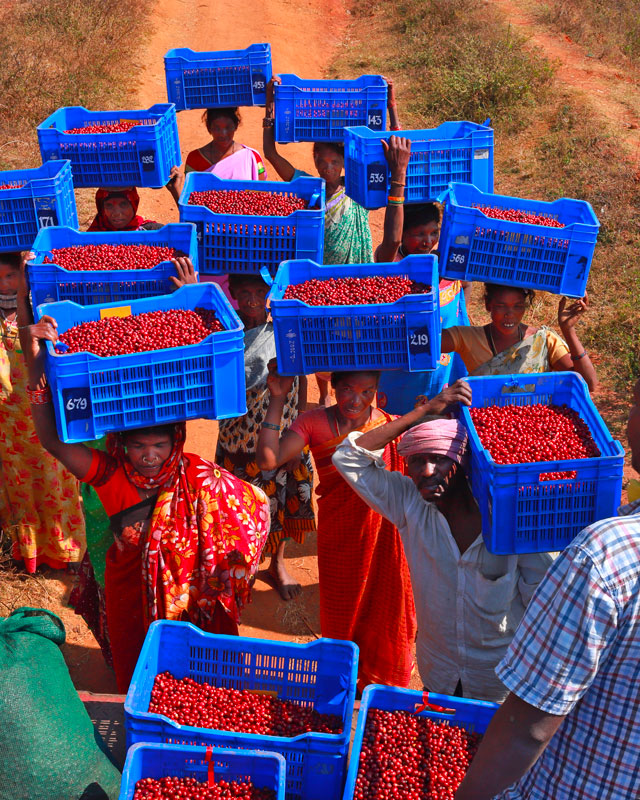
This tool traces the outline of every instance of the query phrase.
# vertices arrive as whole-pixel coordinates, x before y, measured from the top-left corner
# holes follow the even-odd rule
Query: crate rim
[[[405,257],[398,262],[375,262],[371,264],[330,265],[319,264],[309,259],[291,259],[280,263],[267,298],[271,303],[276,302],[281,309],[285,307],[289,308],[322,309],[335,309],[337,313],[343,314],[354,309],[379,308],[383,307],[390,310],[399,303],[405,302],[409,299],[420,299],[430,294],[435,295],[432,285],[431,292],[405,295],[392,303],[381,303],[362,305],[330,305],[314,306],[297,299],[284,299],[284,297],[272,297],[273,293],[279,291],[280,287],[276,285],[278,274],[285,265],[302,263],[311,265],[323,270],[341,270],[344,266],[355,267],[399,267],[409,259],[430,259],[430,271],[437,270],[437,257],[430,254],[425,256],[414,254]],[[398,274],[407,271],[398,269]],[[298,285],[287,283],[285,289],[291,285]],[[387,275],[392,275],[388,270]],[[424,269],[428,269],[426,263]],[[385,277],[382,273],[379,277]],[[376,277],[375,273],[372,277]]]
[[[614,438],[605,423],[605,439],[607,444],[618,452],[612,454],[596,456],[590,458],[532,462],[525,462],[514,464],[497,464],[480,441],[475,425],[471,418],[469,407],[461,406],[461,412],[470,442],[474,448],[473,454],[484,462],[484,467],[489,469],[497,475],[508,474],[519,468],[531,469],[537,471],[537,464],[544,468],[541,472],[567,471],[591,465],[596,461],[600,464],[611,464],[618,463],[625,453],[620,441]],[[511,375],[481,376],[469,376],[464,379],[470,383],[473,390],[473,383],[488,377],[504,379],[505,384],[510,381],[520,382],[524,379],[536,381],[537,373],[521,374],[516,373]],[[579,385],[583,384],[586,390],[586,383],[581,376],[572,371],[550,373],[555,377],[566,379]],[[567,478],[555,480],[538,482],[547,485],[553,485],[579,481],[579,478]],[[478,408],[485,406],[474,406]]]
[[[53,251],[36,248],[36,245],[42,231],[58,230],[67,232],[72,235],[76,235],[101,238],[120,237],[124,231],[80,231],[69,226],[52,226],[39,229],[31,249],[36,257],[27,263],[39,266],[54,267],[71,276],[76,275],[85,275],[89,272],[94,275],[100,275],[104,273],[114,274],[145,273],[158,266],[171,263],[169,259],[162,261],[150,269],[126,270],[69,270],[54,262],[45,262],[41,259]],[[145,238],[149,235],[159,235],[168,228],[188,226],[192,228],[188,238],[195,237],[195,223],[176,223],[166,223],[162,228],[153,230],[139,229],[135,231],[126,231],[128,239],[128,234],[141,235]],[[119,241],[113,243],[114,245],[137,246],[141,244],[140,242]],[[93,242],[88,242],[68,245],[64,248],[89,246]],[[106,244],[112,244],[109,242],[102,242]]]
[[[211,333],[199,342],[192,344],[141,352],[155,353],[166,353],[179,349],[187,349],[199,346],[212,340],[215,335],[229,333],[236,333],[244,330],[244,326],[237,313],[228,302],[220,286],[212,282],[185,285],[169,295],[160,295],[156,297],[177,297],[181,291],[186,296],[193,290],[189,287],[206,287],[209,293],[217,294],[229,306],[226,310],[230,313],[231,319],[238,324],[234,327]],[[55,319],[55,315],[50,313],[51,307],[66,304],[84,310],[98,311],[104,308],[116,308],[124,306],[132,306],[137,303],[150,301],[153,297],[148,297],[127,301],[115,301],[108,303],[84,306],[73,301],[66,300],[40,304],[36,308],[38,319],[47,314]],[[70,355],[84,357],[105,363],[114,358],[121,359],[138,358],[142,353],[134,353],[102,357],[84,350]],[[47,340],[46,344],[48,355],[57,358],[69,358],[68,354],[64,353],[60,354],[55,352],[53,343]],[[136,316],[132,309],[131,316]],[[126,369],[126,363],[121,367]]]
[[[389,138],[391,136],[404,136],[407,134],[434,133],[438,131],[446,125],[454,124],[457,125],[468,125],[471,129],[468,133],[481,132],[494,133],[494,128],[490,125],[486,125],[482,123],[477,123],[467,120],[446,120],[439,125],[433,128],[406,128],[398,130],[376,131],[362,125],[352,126],[346,126],[344,130],[354,135],[362,138],[371,139]],[[462,140],[467,138],[469,134],[463,136],[449,137],[443,137],[442,141]],[[436,145],[439,139],[434,139]]]
[[[154,113],[161,117],[172,110],[175,112],[176,108],[174,103],[155,103],[147,109],[122,109],[93,111],[83,106],[64,106],[60,107],[39,124],[35,129],[44,131],[53,130],[60,135],[75,136],[75,134],[66,134],[64,130],[57,128],[53,122],[58,113],[62,111],[79,111],[94,115],[99,114],[113,115],[120,114],[143,113],[141,112]],[[82,134],[85,136],[108,136],[109,138],[115,136],[132,136],[128,130],[124,132],[112,132],[90,133]],[[161,120],[158,120],[152,124],[140,124],[135,127],[142,128],[153,128]],[[61,159],[47,159],[48,161],[53,160],[63,160]]]
[[[138,720],[160,720],[184,735],[192,735],[202,731],[220,734],[229,733],[237,737],[251,739],[258,737],[261,741],[277,739],[287,745],[300,742],[312,737],[316,741],[330,744],[340,741],[349,741],[351,731],[346,727],[341,734],[331,734],[316,732],[306,732],[293,737],[278,736],[273,734],[258,734],[202,728],[197,726],[183,725],[172,720],[165,715],[147,711],[134,710],[131,706],[131,697],[138,672],[143,670],[143,662],[139,659],[128,691],[125,697],[124,706],[125,713]],[[270,646],[292,648],[299,648],[301,652],[321,642],[340,646],[352,653],[352,658],[350,682],[355,688],[355,675],[357,675],[359,648],[353,641],[330,639],[323,637],[307,643],[298,643],[243,636],[234,636],[223,634],[208,634],[217,636],[216,641],[235,643],[242,639],[250,639],[257,642],[266,642]],[[159,637],[165,627],[178,627],[182,629],[189,625],[190,632],[202,638],[206,641],[210,641],[206,633],[191,623],[172,620],[155,620],[150,626],[142,649],[145,650],[153,635]],[[356,692],[347,687],[344,691],[349,705],[349,695]],[[353,700],[350,707],[353,713]]]
[[[599,229],[600,223],[589,201],[575,198],[559,197],[552,201],[539,200],[510,195],[484,192],[473,184],[460,182],[450,182],[443,198],[443,202],[447,204],[451,203],[457,208],[477,212],[491,223],[525,225],[529,228],[554,231],[552,238],[563,238],[562,232],[574,229],[579,226],[593,226]],[[492,197],[514,203],[534,203],[544,206],[549,209],[557,203],[563,202],[568,203],[575,207],[582,207],[591,218],[591,221],[577,221],[570,223],[562,228],[498,219],[487,216],[480,208],[465,205],[456,199],[455,191],[457,187],[471,188],[483,197],[489,198],[488,205]],[[542,233],[540,235],[550,236]]]
[[[38,181],[55,180],[65,168],[66,163],[71,169],[71,161],[68,159],[50,159],[35,167],[18,169],[0,170],[0,181],[4,179],[4,176],[15,174],[34,173],[31,177],[25,176],[24,181],[24,185],[4,190],[2,192],[21,191],[27,189],[29,184]],[[41,175],[34,174],[40,172],[44,173]],[[55,226],[58,227],[70,227],[68,226]]]
[[[211,51],[199,51],[189,47],[170,48],[164,55],[164,59],[182,59],[188,62],[190,59],[184,55],[189,53],[199,57],[190,60],[214,60],[216,56],[217,58],[230,57],[240,57],[253,52],[266,54],[270,52],[270,43],[264,42],[262,43],[253,43],[245,48]],[[255,52],[252,48],[256,48]]]
[[[376,83],[369,86],[363,86],[362,89],[371,88],[383,88],[388,87],[388,83],[386,82],[381,74],[362,74],[356,78],[346,79],[332,79],[302,78],[295,73],[289,73],[277,72],[277,76],[281,79],[282,83],[274,85],[274,91],[290,88],[300,88],[293,83],[289,84],[284,83],[284,79],[294,79],[297,81],[308,84],[314,84],[313,88],[321,88],[326,85],[329,88],[333,87],[336,92],[339,92],[341,88],[349,88],[337,86],[337,84],[353,84],[364,79],[375,79]]]
[[[241,220],[245,223],[261,219],[278,220],[289,220],[293,215],[305,212],[325,212],[326,199],[325,190],[325,183],[323,179],[310,176],[299,176],[290,182],[274,181],[258,181],[230,180],[222,179],[212,173],[193,171],[187,174],[183,189],[178,200],[178,207],[188,209],[201,209],[213,216],[230,218],[234,221]],[[207,182],[213,178],[214,184],[210,190],[225,191],[261,191],[272,194],[274,187],[280,187],[279,191],[283,192],[283,187],[304,187],[310,181],[317,182],[319,190],[318,207],[298,209],[285,216],[233,214],[226,212],[216,212],[203,205],[189,204],[188,200],[192,192],[200,190],[192,188],[192,184],[199,180]],[[247,184],[256,183],[255,187],[239,189],[227,186],[227,184]],[[215,180],[225,185],[215,189]],[[312,192],[311,200],[316,192]]]

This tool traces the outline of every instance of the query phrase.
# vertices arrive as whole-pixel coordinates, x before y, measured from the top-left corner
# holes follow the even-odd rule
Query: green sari
[[[372,240],[367,211],[346,195],[344,186],[340,186],[327,202],[325,216],[324,256],[323,264],[350,264],[373,263]]]

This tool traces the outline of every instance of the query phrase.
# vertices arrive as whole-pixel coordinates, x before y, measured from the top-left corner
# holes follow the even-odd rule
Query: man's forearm
[[[521,778],[536,762],[565,717],[545,713],[528,704],[513,694],[509,694],[503,705],[497,710],[466,776],[455,796],[455,800],[489,800]]]

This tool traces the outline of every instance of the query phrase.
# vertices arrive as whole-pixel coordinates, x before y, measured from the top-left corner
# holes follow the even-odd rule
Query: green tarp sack
[[[64,625],[58,616],[44,609],[19,608],[7,618],[0,619],[0,800],[118,800],[121,775],[109,759],[104,744],[95,729],[72,683],[59,646],[65,641]]]

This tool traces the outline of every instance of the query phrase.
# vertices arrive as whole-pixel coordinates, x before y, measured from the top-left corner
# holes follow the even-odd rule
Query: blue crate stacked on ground
[[[39,167],[32,169],[5,171],[0,172],[0,186],[9,187],[0,190],[0,251],[30,250],[40,228],[63,224],[77,229],[78,221],[70,161],[65,161],[48,162]]]
[[[180,221],[195,223],[198,239],[200,274],[212,275],[231,273],[258,273],[265,268],[273,275],[282,261],[297,258],[306,258],[321,262],[323,257],[324,240],[325,185],[321,178],[300,177],[290,182],[224,180],[210,173],[191,172],[187,175],[184,188],[179,199]],[[189,205],[189,198],[192,192],[215,191],[244,191],[275,192],[301,198],[307,202],[308,208],[297,210],[287,216],[239,215],[215,213],[205,206]]]
[[[71,160],[74,187],[118,187],[129,186],[159,188],[167,184],[171,167],[181,164],[176,112],[174,104],[155,104],[146,110],[90,111],[83,107],[64,107],[57,110],[36,128],[43,162],[59,159]],[[106,125],[132,121],[139,123],[126,132],[68,134],[66,130],[94,125]]]
[[[446,122],[434,129],[397,131],[380,134],[363,127],[351,127],[345,130],[345,181],[346,193],[363,207],[373,209],[386,206],[390,187],[390,170],[385,158],[381,139],[388,141],[392,135],[411,139],[411,154],[406,176],[405,203],[415,203],[442,200],[451,181],[471,182],[484,191],[492,192],[494,183],[494,131],[486,124],[464,122]]]
[[[81,442],[99,438],[106,433],[203,417],[218,419],[246,414],[243,325],[218,286],[210,283],[183,286],[173,294],[130,301],[125,307],[117,303],[83,306],[67,301],[36,306],[36,318],[48,315],[57,320],[59,334],[78,324],[111,316],[123,316],[174,309],[213,309],[224,328],[197,344],[118,356],[101,357],[85,352],[59,355],[47,341],[46,373],[51,387],[59,437],[66,442]]]
[[[266,99],[266,86],[272,76],[271,49],[269,43],[253,44],[241,50],[197,52],[189,48],[175,48],[168,51],[164,59],[168,101],[175,104],[177,111],[188,109],[265,105]]]
[[[440,356],[440,337],[441,333],[437,261],[435,256],[410,255],[398,262],[354,265],[319,265],[308,260],[289,261],[280,265],[269,296],[275,336],[279,372],[284,375],[308,374],[316,371],[402,369],[409,371],[435,370]],[[283,299],[288,286],[315,279],[363,278],[377,276],[403,276],[432,288],[427,293],[406,295],[395,302],[370,305],[311,306],[299,300]]]
[[[128,746],[140,742],[157,742],[237,748],[281,753],[286,759],[286,800],[338,800],[342,792],[347,763],[357,673],[358,649],[352,642],[321,639],[304,645],[291,643],[205,633],[189,623],[160,621],[151,624],[125,702],[125,723]],[[218,731],[179,725],[163,715],[148,713],[148,709],[155,676],[167,670],[176,678],[189,677],[200,683],[207,682],[219,687],[275,693],[280,699],[315,708],[319,712],[339,715],[343,723],[343,734],[306,733],[295,737],[283,737]]]
[[[387,99],[387,83],[380,75],[363,75],[353,80],[304,80],[293,74],[280,74],[281,83],[274,86],[275,116],[275,140],[280,143],[301,142],[343,142],[345,128],[349,126],[366,126],[374,131],[381,132],[386,130]]]
[[[441,275],[453,280],[481,281],[542,290],[574,297],[584,296],[599,228],[599,223],[589,202],[563,198],[551,203],[486,193],[467,183],[452,183],[447,194],[440,237]],[[521,211],[550,217],[564,224],[563,228],[489,218],[478,206]]]
[[[417,707],[423,704],[423,693],[412,690],[373,684],[365,688],[358,713],[357,723],[349,763],[349,767],[343,796],[343,800],[353,800],[365,728],[369,709],[377,709],[385,711],[405,711],[410,714],[414,714]],[[427,709],[417,712],[417,716],[463,728],[470,733],[484,733],[498,707],[495,703],[448,696],[429,692],[428,699],[431,704],[452,710],[456,713],[445,713]]]
[[[144,230],[120,232],[79,232],[67,227],[46,228],[40,231],[32,247],[36,258],[28,263],[28,273],[33,305],[69,300],[82,305],[127,301],[171,293],[176,289],[169,277],[176,276],[176,269],[170,261],[164,261],[150,269],[124,270],[96,270],[78,271],[66,269],[54,263],[44,263],[45,257],[52,257],[51,251],[55,249],[107,244],[112,245],[128,245],[167,246],[175,249],[178,255],[188,255],[197,271],[197,242],[194,226],[183,224],[169,224],[160,229],[151,231]]]
[[[165,777],[193,778],[204,784],[208,779],[209,763],[213,765],[214,781],[251,781],[256,788],[273,790],[276,800],[285,800],[285,761],[280,754],[231,749],[215,749],[208,760],[206,747],[199,747],[153,743],[142,743],[132,746],[128,751],[123,773],[119,800],[133,800],[136,782],[144,778],[159,779]]]
[[[461,419],[469,434],[471,457],[471,486],[481,511],[484,542],[490,551],[498,555],[558,551],[563,550],[583,528],[599,520],[616,515],[620,500],[623,474],[624,452],[619,442],[613,439],[590,397],[585,381],[574,372],[558,373],[469,377],[472,390],[472,407],[543,404],[565,404],[577,412],[587,424],[601,455],[595,458],[516,464],[496,464],[481,443],[467,407],[461,408]],[[541,480],[541,476],[551,472],[574,472],[578,473],[575,478],[560,480]]]

